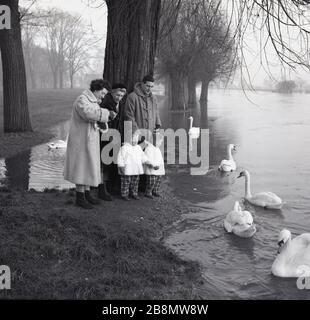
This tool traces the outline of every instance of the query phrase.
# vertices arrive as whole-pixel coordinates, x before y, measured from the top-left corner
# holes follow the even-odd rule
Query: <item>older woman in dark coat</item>
[[[100,105],[100,107],[116,114],[115,119],[108,121],[108,128],[117,129],[120,133],[122,137],[123,135],[124,109],[126,90],[126,86],[120,83],[112,84],[112,90],[105,96]],[[109,193],[107,189],[107,184],[110,183],[110,188],[118,186],[119,178],[118,176],[117,165],[113,163],[109,165],[102,163],[102,184],[99,185],[98,192],[98,198],[108,201],[112,201],[112,197]],[[104,148],[110,141],[100,141],[100,149]],[[98,124],[104,129],[105,125]],[[112,151],[110,153],[111,158],[113,156]]]

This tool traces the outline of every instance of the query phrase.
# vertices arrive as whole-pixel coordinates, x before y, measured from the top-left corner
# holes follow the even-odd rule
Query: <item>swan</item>
[[[56,140],[51,142],[47,144],[49,150],[50,149],[62,149],[67,148],[67,138],[65,141],[61,140]]]
[[[236,146],[233,144],[229,144],[227,147],[227,154],[228,160],[222,160],[220,164],[218,169],[221,171],[226,172],[230,172],[235,171],[237,167],[236,163],[233,158],[232,153],[232,151],[236,151]]]
[[[188,133],[192,139],[198,139],[200,135],[200,128],[198,127],[193,127],[193,118],[191,115],[188,119],[190,120],[190,125]]]
[[[275,194],[271,192],[263,192],[257,193],[252,195],[250,188],[250,176],[249,171],[245,170],[240,173],[241,174],[237,177],[239,178],[245,176],[245,199],[249,202],[254,205],[263,207],[266,209],[281,209],[283,205],[283,202],[281,198],[280,198]]]
[[[273,263],[271,269],[272,274],[279,277],[310,277],[310,233],[305,233],[295,237],[292,241],[291,236],[291,232],[285,229],[280,232],[278,240],[278,244],[279,248],[277,257]]]
[[[254,224],[253,223],[253,218],[250,212],[246,211],[242,211],[242,210],[238,201],[236,201],[234,207],[233,211],[229,212],[226,217],[224,221],[224,226],[225,230],[229,233],[233,233],[238,236],[240,237],[247,238],[251,237],[255,234],[256,230],[256,228]]]

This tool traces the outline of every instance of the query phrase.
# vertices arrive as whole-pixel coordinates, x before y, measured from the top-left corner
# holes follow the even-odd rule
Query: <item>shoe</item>
[[[85,191],[85,199],[90,203],[93,205],[98,205],[102,202],[98,199],[96,199],[92,197],[90,191]]]
[[[160,197],[162,196],[158,193],[153,193],[152,195],[155,197]]]
[[[85,193],[83,192],[76,192],[76,205],[83,208],[84,209],[93,209],[94,207],[87,201],[86,201],[85,197]]]
[[[122,199],[125,201],[130,201],[130,198],[127,196],[122,196]]]
[[[153,199],[155,198],[151,195],[153,194],[145,194],[145,197],[152,199]]]
[[[135,200],[140,200],[140,197],[137,195],[131,195],[131,197]]]
[[[106,185],[106,183],[105,183],[98,185],[98,198],[106,201],[113,201],[113,198],[112,197],[107,190]]]

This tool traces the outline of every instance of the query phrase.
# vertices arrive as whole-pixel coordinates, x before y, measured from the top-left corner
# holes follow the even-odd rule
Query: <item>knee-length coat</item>
[[[67,147],[64,170],[64,178],[69,181],[75,184],[94,186],[98,186],[101,182],[100,159],[100,155],[99,132],[96,123],[97,121],[104,122],[108,122],[110,114],[108,110],[100,108],[97,99],[90,90],[85,90],[76,100],[73,105],[72,115],[71,116]]]

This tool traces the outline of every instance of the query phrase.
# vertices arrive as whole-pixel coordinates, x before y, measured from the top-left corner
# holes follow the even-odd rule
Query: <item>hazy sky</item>
[[[88,5],[88,2],[92,2],[85,0],[40,0],[31,8],[36,8],[47,9],[55,7],[63,10],[79,14],[84,18],[87,23],[91,23],[93,27],[95,33],[99,35],[105,36],[107,23],[107,11],[104,0],[100,0],[96,1],[93,5]],[[21,0],[20,4],[25,7],[29,7],[29,1],[25,0]],[[99,8],[97,7],[101,4],[103,5]]]
[[[104,0],[97,0],[93,1],[83,0],[39,0],[34,7],[38,7],[45,9],[56,7],[66,11],[79,14],[84,18],[87,23],[91,24],[95,34],[99,35],[103,38],[99,45],[104,48],[107,23],[107,10],[105,6]],[[252,80],[254,84],[264,84],[265,80],[269,77],[260,64],[260,51],[259,42],[253,33],[248,32],[247,40],[248,50],[245,50],[245,56]],[[310,77],[309,72],[299,70],[297,75],[288,69],[284,72],[280,67],[280,65],[275,57],[274,51],[270,48],[268,51],[268,56],[271,63],[269,68],[276,78],[280,80],[284,75],[288,78],[296,79],[298,77],[302,78],[310,83]],[[27,7],[30,0],[21,0],[21,5]],[[88,5],[89,2],[93,2],[93,5]],[[98,8],[101,3],[102,6]]]

